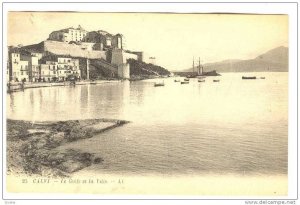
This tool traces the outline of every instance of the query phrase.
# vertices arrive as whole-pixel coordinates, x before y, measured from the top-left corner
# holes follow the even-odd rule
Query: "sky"
[[[7,33],[8,45],[16,45],[20,44],[25,45],[35,44],[47,39],[49,35],[52,31],[70,27],[76,27],[79,25],[88,31],[99,30],[105,30],[113,34],[121,33],[125,38],[125,49],[136,51],[143,51],[145,54],[145,61],[150,62],[149,57],[155,57],[155,64],[162,66],[170,70],[182,70],[192,67],[193,56],[196,59],[201,58],[201,63],[207,63],[216,62],[229,59],[250,59],[279,46],[288,46],[288,15],[254,15],[232,14],[183,14],[161,13],[91,13],[69,12],[9,12]]]

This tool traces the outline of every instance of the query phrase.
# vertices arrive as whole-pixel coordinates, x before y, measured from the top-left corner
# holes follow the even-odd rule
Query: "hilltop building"
[[[71,41],[77,42],[81,41],[86,35],[88,32],[85,30],[79,25],[77,28],[69,27],[71,28],[62,29],[57,31],[53,31],[49,36],[49,40],[59,41],[66,42],[73,42]]]
[[[92,43],[93,50],[103,50],[112,49],[116,48],[121,49],[123,48],[122,43],[122,35],[120,34],[113,35],[107,32],[102,30],[94,31],[89,32],[85,30],[79,25],[77,29],[72,27],[55,31],[49,34],[49,36],[48,40],[55,41],[65,42],[68,43],[81,42]],[[89,44],[85,44],[83,45],[87,45]]]
[[[96,43],[95,44],[95,50],[99,50],[118,49],[123,49],[122,40],[122,35],[120,34],[113,35],[105,31],[101,30],[97,31],[94,31],[86,33],[88,34],[81,40],[84,42]]]

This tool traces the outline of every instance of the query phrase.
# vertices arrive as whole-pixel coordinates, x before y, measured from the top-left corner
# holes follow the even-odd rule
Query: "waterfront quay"
[[[96,80],[92,81],[90,80],[86,80],[84,81],[74,81],[56,82],[42,82],[38,83],[32,82],[13,82],[7,83],[7,92],[12,92],[23,91],[24,89],[35,88],[49,87],[60,86],[67,86],[86,85],[92,85],[108,83],[113,83],[120,82],[120,80]]]

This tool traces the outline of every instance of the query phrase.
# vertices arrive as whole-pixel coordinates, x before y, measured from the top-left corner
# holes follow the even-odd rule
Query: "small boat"
[[[182,81],[181,84],[189,84],[189,81]]]
[[[77,80],[76,85],[83,85],[90,84],[90,82],[86,81],[78,81]]]
[[[164,86],[164,82],[160,82],[162,83],[156,83],[155,82],[154,87]]]
[[[64,86],[65,84],[65,82],[58,82],[54,83],[51,83],[51,86]]]
[[[187,78],[185,78],[184,81],[189,81],[189,79]]]
[[[213,82],[219,82],[221,80],[213,80]]]
[[[198,82],[205,82],[205,80],[202,80],[198,79]]]
[[[265,77],[260,77],[260,79],[265,79]]]
[[[180,80],[176,80],[175,78],[174,82],[180,82]]]
[[[242,76],[242,79],[256,79],[256,76],[249,76],[251,77]]]

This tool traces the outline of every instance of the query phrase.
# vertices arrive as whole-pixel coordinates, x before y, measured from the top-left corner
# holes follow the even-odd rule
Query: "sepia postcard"
[[[99,9],[103,4],[89,5],[95,9],[88,10],[83,6],[83,10],[76,10],[75,4],[69,3],[53,5],[63,5],[64,9],[40,9],[42,5],[34,9],[24,3],[24,10],[6,8],[4,15],[7,28],[2,28],[7,41],[3,41],[3,70],[4,142],[3,151],[4,161],[3,174],[5,181],[3,189],[7,196],[24,197],[28,194],[40,198],[46,194],[65,194],[58,198],[70,198],[67,194],[88,194],[92,198],[154,198],[231,199],[292,199],[296,185],[290,182],[297,180],[295,155],[297,143],[295,83],[297,66],[295,59],[295,33],[291,34],[295,13],[279,9],[279,4],[270,4],[265,12],[239,12],[221,11],[201,12],[200,4],[190,4],[200,8],[197,12],[189,10],[182,12],[143,12],[136,9],[131,12],[127,9],[115,11]],[[294,205],[296,201],[284,201]],[[282,8],[292,5],[287,3]]]

